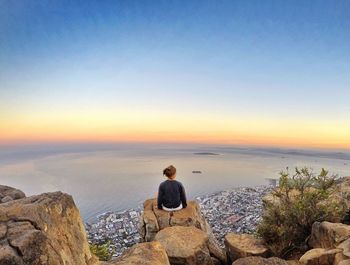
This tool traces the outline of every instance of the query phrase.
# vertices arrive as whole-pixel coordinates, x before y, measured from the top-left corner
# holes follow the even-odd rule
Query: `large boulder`
[[[350,237],[350,226],[345,224],[328,222],[315,222],[312,227],[311,235],[308,241],[309,246],[313,248],[324,248],[328,249],[335,248],[341,243]]]
[[[335,255],[334,265],[338,265],[339,264],[343,261],[344,261],[348,260],[350,263],[350,238],[349,238],[337,246],[337,248],[342,250],[342,252]]]
[[[296,265],[300,263],[296,261],[289,261],[283,260],[279,258],[275,257],[268,258],[258,257],[250,256],[252,257],[241,258],[232,263],[232,265]]]
[[[137,264],[140,265],[170,265],[166,252],[163,246],[159,242],[155,241],[154,242],[140,243],[135,245],[131,248],[126,251],[123,255],[115,260],[106,263],[106,265],[133,265]]]
[[[100,263],[90,252],[85,230],[78,210],[71,196],[60,192],[53,192],[11,201],[0,204],[0,265],[20,265],[24,264],[47,265],[96,265]]]
[[[141,220],[142,224],[141,229],[141,235],[144,242],[148,242],[153,241],[158,231],[160,231],[159,224],[158,226],[158,221],[153,211],[145,210],[144,209]]]
[[[205,218],[202,214],[198,203],[194,201],[189,201],[187,207],[184,209],[177,211],[171,213],[157,208],[157,203],[156,199],[149,199],[144,202],[144,210],[140,222],[140,234],[143,242],[149,242],[154,240],[157,233],[162,230],[168,227],[179,226],[190,227],[194,227],[200,229],[208,235],[209,241],[208,246],[211,254],[223,263],[226,263],[226,256],[224,250],[220,247],[218,242],[215,237],[208,223]]]
[[[329,250],[321,248],[316,248],[308,251],[302,256],[299,260],[301,264],[310,265],[332,265],[334,262],[335,256],[336,254],[341,252],[343,250],[337,249],[333,249]]]
[[[188,201],[188,206],[184,209],[177,211],[171,213],[157,208],[157,203],[156,199],[149,199],[144,202],[144,210],[143,214],[141,218],[141,235],[144,241],[152,241],[157,233],[159,231],[167,227],[172,226],[193,226],[206,232],[209,227],[204,217],[200,212],[200,208],[197,202],[193,201]]]
[[[232,262],[240,258],[244,258],[246,257],[253,256],[268,257],[270,253],[268,248],[263,244],[262,240],[256,238],[252,235],[246,234],[238,234],[230,233],[225,236],[225,243],[226,251],[228,259]]]
[[[170,260],[170,264],[175,265],[212,265],[214,264],[208,247],[209,239],[207,234],[201,230],[195,227],[173,226],[164,229],[157,233],[155,239],[161,243],[164,247]]]
[[[25,197],[25,195],[22,191],[8,186],[0,185],[0,203],[5,203],[14,200],[20,199]]]

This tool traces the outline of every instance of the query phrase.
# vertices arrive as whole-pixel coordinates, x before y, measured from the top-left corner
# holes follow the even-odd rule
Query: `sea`
[[[177,179],[182,182],[185,187],[188,199],[238,187],[251,187],[259,185],[266,185],[272,179],[278,179],[280,171],[288,169],[292,172],[295,167],[309,167],[316,173],[325,168],[331,173],[340,176],[350,176],[350,150],[294,149],[259,147],[201,145],[175,144],[86,144],[82,143],[58,144],[46,143],[39,144],[5,145],[0,146],[0,184],[12,186],[20,189],[28,195],[54,191],[62,191],[72,195],[85,221],[93,221],[97,215],[109,211],[119,211],[140,206],[145,199],[155,197],[160,182],[165,180],[162,170],[169,165],[174,165],[177,169]]]

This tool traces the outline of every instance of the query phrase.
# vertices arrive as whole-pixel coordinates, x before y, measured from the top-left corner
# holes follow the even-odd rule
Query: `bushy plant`
[[[100,261],[109,261],[112,257],[114,251],[114,247],[112,246],[110,241],[105,242],[107,243],[101,244],[90,244],[90,249],[91,253],[98,257]]]
[[[265,204],[265,210],[257,230],[258,235],[262,237],[275,255],[282,257],[286,257],[297,251],[305,248],[307,239],[311,232],[312,224],[317,221],[328,221],[339,220],[345,215],[346,209],[345,204],[336,194],[337,189],[336,182],[337,175],[331,175],[324,169],[317,175],[310,169],[305,167],[300,169],[297,167],[292,175],[288,169],[280,173],[279,185],[273,193],[274,200]]]

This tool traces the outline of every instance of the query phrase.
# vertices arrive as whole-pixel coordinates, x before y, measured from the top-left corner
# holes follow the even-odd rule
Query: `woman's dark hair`
[[[163,170],[163,175],[167,176],[169,178],[175,175],[176,173],[176,168],[172,165],[169,166]]]

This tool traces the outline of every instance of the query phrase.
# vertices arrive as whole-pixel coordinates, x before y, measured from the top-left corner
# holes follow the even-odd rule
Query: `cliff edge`
[[[21,191],[5,186],[0,186],[0,198],[7,198],[6,202],[0,203],[0,265],[21,265],[25,264],[46,265],[100,265],[98,259],[91,254],[86,236],[85,229],[78,210],[71,196],[61,192],[47,193],[35,196],[25,197]]]

